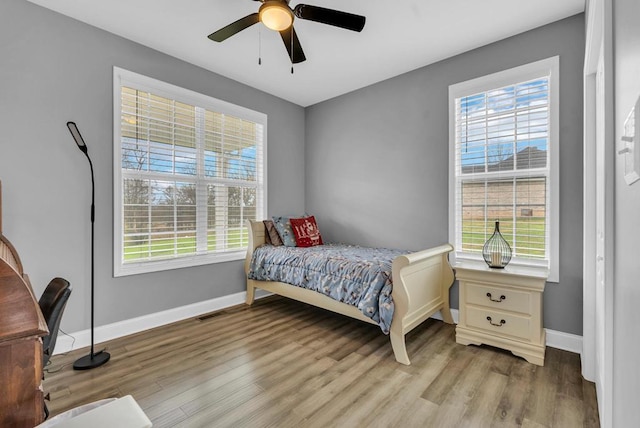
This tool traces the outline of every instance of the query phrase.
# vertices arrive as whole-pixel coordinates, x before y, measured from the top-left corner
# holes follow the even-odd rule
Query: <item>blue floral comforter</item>
[[[264,245],[254,251],[248,275],[249,279],[283,282],[319,292],[339,301],[356,307],[366,316],[377,322],[385,334],[388,334],[393,316],[394,306],[391,294],[392,288],[392,262],[395,257],[407,253],[406,251],[378,248],[369,248],[339,244],[329,244],[305,248]]]

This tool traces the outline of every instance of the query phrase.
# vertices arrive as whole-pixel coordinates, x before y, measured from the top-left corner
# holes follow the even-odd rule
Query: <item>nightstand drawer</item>
[[[483,285],[471,283],[467,283],[466,292],[467,294],[466,299],[467,303],[477,305],[498,309],[504,311],[511,311],[531,315],[531,293],[504,288],[499,288]]]
[[[514,337],[523,340],[529,341],[531,337],[531,322],[530,317],[497,311],[471,306],[467,306],[466,310],[467,318],[466,322],[467,326],[483,330],[497,335]]]

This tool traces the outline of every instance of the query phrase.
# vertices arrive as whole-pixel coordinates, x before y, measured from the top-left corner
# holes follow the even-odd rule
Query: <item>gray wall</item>
[[[561,55],[561,258],[560,284],[548,284],[545,294],[545,327],[581,335],[582,292],[581,273],[582,188],[581,181],[583,15],[577,16],[434,64],[309,108],[300,107],[189,64],[21,0],[1,0],[0,5],[0,119],[3,131],[0,141],[0,178],[3,184],[3,231],[18,249],[38,295],[52,276],[64,276],[74,284],[74,291],[63,320],[64,330],[75,331],[88,328],[89,236],[88,210],[90,199],[88,166],[64,126],[69,119],[77,122],[87,142],[96,171],[96,325],[111,323],[245,290],[241,261],[117,278],[112,278],[112,69],[114,65],[268,114],[268,202],[271,213],[310,211],[318,216],[323,234],[330,239],[365,244],[418,249],[447,241],[448,215],[448,143],[447,90],[451,84],[554,55]],[[452,291],[452,300],[457,303],[457,288]]]
[[[1,0],[0,5],[0,175],[3,189],[3,230],[18,250],[38,296],[51,278],[58,275],[67,278],[75,288],[62,321],[62,328],[71,332],[89,328],[90,228],[88,218],[91,194],[88,163],[76,146],[65,125],[68,120],[76,121],[86,141],[95,166],[96,184],[96,326],[244,291],[243,265],[240,261],[116,278],[112,278],[113,230],[112,180],[113,150],[112,69],[114,65],[268,114],[268,205],[279,212],[301,212],[304,208],[304,109],[293,104],[22,0]]]
[[[620,427],[637,426],[640,419],[640,409],[637,396],[640,389],[640,370],[638,366],[638,355],[640,351],[638,340],[638,325],[640,325],[640,251],[638,247],[640,242],[640,224],[638,220],[640,211],[640,181],[629,186],[625,183],[623,157],[616,155],[615,177],[614,252],[614,276],[613,391],[613,426]],[[640,3],[636,0],[615,0],[613,4],[613,13],[615,109],[615,143],[616,149],[624,132],[624,121],[640,96],[640,28],[637,21],[640,16]],[[636,136],[640,131],[640,124],[636,123]]]
[[[306,177],[306,210],[317,215],[322,234],[329,240],[412,249],[426,248],[448,241],[448,89],[449,85],[556,55],[560,56],[560,249],[561,258],[560,283],[548,283],[544,295],[544,327],[573,334],[582,334],[582,120],[583,116],[582,79],[584,44],[584,14],[566,19],[413,71],[307,108],[305,137]],[[457,307],[457,286],[453,286],[451,298],[453,307]]]

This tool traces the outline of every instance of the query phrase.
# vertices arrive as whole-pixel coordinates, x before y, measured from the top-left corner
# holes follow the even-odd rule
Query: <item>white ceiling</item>
[[[28,0],[34,3],[66,15],[303,106],[308,106],[475,48],[584,11],[586,0],[402,0],[388,1],[308,0],[308,4],[367,16],[366,24],[361,34],[314,22],[297,19],[294,25],[308,60],[294,66],[294,74],[290,73],[291,64],[280,36],[259,23],[220,43],[210,41],[206,36],[222,27],[257,10],[260,3],[248,0]],[[261,48],[262,65],[258,65],[259,44]],[[290,7],[306,1],[291,0]]]

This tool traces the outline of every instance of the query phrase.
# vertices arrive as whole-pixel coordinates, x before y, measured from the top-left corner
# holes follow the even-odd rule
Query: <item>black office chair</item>
[[[49,334],[43,337],[43,367],[47,365],[53,353],[63,312],[72,290],[70,283],[66,280],[62,278],[54,278],[47,286],[39,300],[40,309],[47,324]]]
[[[39,300],[39,306],[47,325],[49,331],[48,335],[43,337],[43,368],[47,365],[53,353],[63,312],[72,290],[70,283],[66,280],[62,278],[54,278],[47,286]],[[45,419],[49,417],[49,412],[45,402],[43,403]]]

